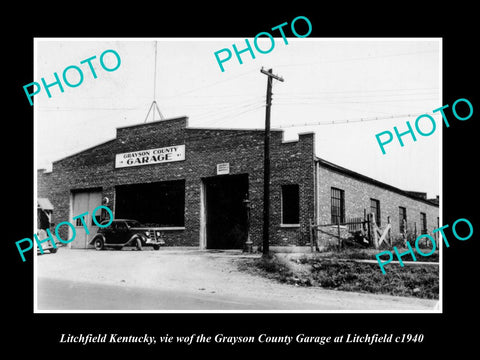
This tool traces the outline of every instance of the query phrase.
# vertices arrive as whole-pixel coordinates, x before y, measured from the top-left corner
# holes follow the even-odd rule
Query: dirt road
[[[336,291],[317,288],[304,288],[277,283],[259,276],[239,271],[236,264],[246,257],[256,257],[260,255],[245,255],[238,251],[206,251],[164,248],[158,251],[149,250],[135,251],[126,248],[121,251],[109,250],[105,251],[79,250],[62,248],[55,254],[48,254],[37,257],[37,298],[38,310],[151,310],[155,311],[172,310],[217,310],[221,311],[250,310],[268,311],[313,310],[347,310],[354,311],[399,310],[428,311],[433,309],[437,301],[410,298]]]

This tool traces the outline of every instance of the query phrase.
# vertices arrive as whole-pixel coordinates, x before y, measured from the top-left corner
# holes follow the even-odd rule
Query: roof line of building
[[[205,130],[210,131],[208,130],[219,131],[247,131],[264,132],[264,129],[243,128],[215,128],[193,127],[188,127],[188,123],[184,130]],[[52,161],[52,164],[64,160],[81,153],[90,150],[94,148],[108,143],[117,140],[117,136],[114,138],[81,150],[61,158],[56,160]],[[141,126],[163,122],[184,119],[188,120],[188,116],[183,116],[179,117],[160,120],[153,122],[137,124],[129,125],[115,128],[120,129],[136,127]],[[284,133],[284,129],[275,129],[275,128],[270,131],[280,132]]]
[[[334,171],[338,172],[342,174],[371,184],[397,193],[412,199],[421,201],[430,205],[439,206],[438,204],[430,200],[415,196],[403,190],[388,184],[369,177],[365,175],[356,172],[325,160],[316,156],[315,161],[328,168]]]
[[[64,160],[73,156],[78,155],[82,153],[92,149],[106,144],[113,141],[117,140],[116,136],[115,138],[111,139],[95,145],[89,147],[81,150],[74,153],[61,158],[56,160],[52,161],[52,164]]]
[[[430,200],[415,196],[412,194],[406,191],[356,172],[330,162],[315,155],[315,161],[332,170],[340,173],[369,183],[400,194],[407,197],[415,200],[419,200],[425,203],[438,207],[439,205]],[[189,127],[187,124],[186,130],[198,130],[231,131],[248,131],[263,132],[265,129],[252,129],[230,128],[215,128]],[[64,157],[53,161],[52,164],[56,163],[95,148],[117,140],[117,137],[87,148]],[[120,127],[116,128],[118,129],[128,128],[142,126],[149,124],[182,119],[188,120],[188,116],[182,116],[174,118],[159,120],[154,122],[137,124]],[[271,129],[271,131],[284,132],[284,129]]]

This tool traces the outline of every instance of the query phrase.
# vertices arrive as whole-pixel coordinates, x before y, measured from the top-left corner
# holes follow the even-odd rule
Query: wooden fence
[[[312,253],[316,248],[317,252],[320,248],[318,232],[327,234],[338,239],[338,248],[344,248],[344,241],[341,236],[341,227],[347,229],[348,233],[356,235],[359,239],[363,239],[368,246],[372,246],[378,249],[383,242],[385,242],[392,246],[390,217],[387,218],[387,224],[384,229],[380,229],[375,222],[375,218],[373,213],[369,214],[368,215],[364,209],[364,217],[356,217],[348,219],[345,223],[327,224],[314,224],[310,221],[310,241]],[[336,233],[332,233],[324,230],[324,228],[329,228],[333,228]]]

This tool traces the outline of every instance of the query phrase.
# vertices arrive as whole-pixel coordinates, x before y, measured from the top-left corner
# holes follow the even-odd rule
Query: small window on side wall
[[[290,184],[288,185],[282,185],[282,225],[299,225],[299,184]]]
[[[405,225],[407,220],[407,212],[405,207],[399,207],[399,232],[401,233],[405,233],[406,231]]]
[[[375,221],[378,227],[379,226],[380,228],[381,224],[381,218],[380,205],[380,201],[376,199],[371,198],[370,201],[370,210],[374,215]]]
[[[332,224],[345,224],[345,191],[337,188],[331,187],[331,220]]]
[[[421,230],[421,234],[426,234],[428,233],[427,226],[427,218],[426,213],[421,212],[420,215],[421,227],[420,232]]]

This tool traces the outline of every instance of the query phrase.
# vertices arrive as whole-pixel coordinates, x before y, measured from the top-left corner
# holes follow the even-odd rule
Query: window
[[[122,219],[129,219],[138,221],[144,225],[155,227],[185,227],[184,215],[185,209],[185,180],[168,181],[136,184],[120,185],[116,185],[115,217]]]
[[[282,224],[291,225],[295,225],[299,224],[299,184],[292,184],[290,185],[282,185]]]
[[[400,233],[404,233],[406,229],[403,227],[406,225],[407,217],[406,208],[402,207],[399,207],[399,229]],[[404,223],[405,220],[405,225]]]
[[[421,234],[426,234],[428,233],[427,228],[427,220],[426,213],[421,212],[420,214]]]
[[[377,225],[377,226],[381,226],[381,220],[380,205],[380,201],[375,199],[369,199],[371,200],[370,204],[371,208],[370,207],[370,212],[374,214],[374,218]]]
[[[120,221],[116,223],[116,230],[121,231],[125,231],[127,230],[127,226],[125,222],[121,221]]]
[[[331,220],[333,225],[338,223],[343,224],[345,221],[345,213],[344,194],[344,190],[339,189],[332,187],[331,190]]]

